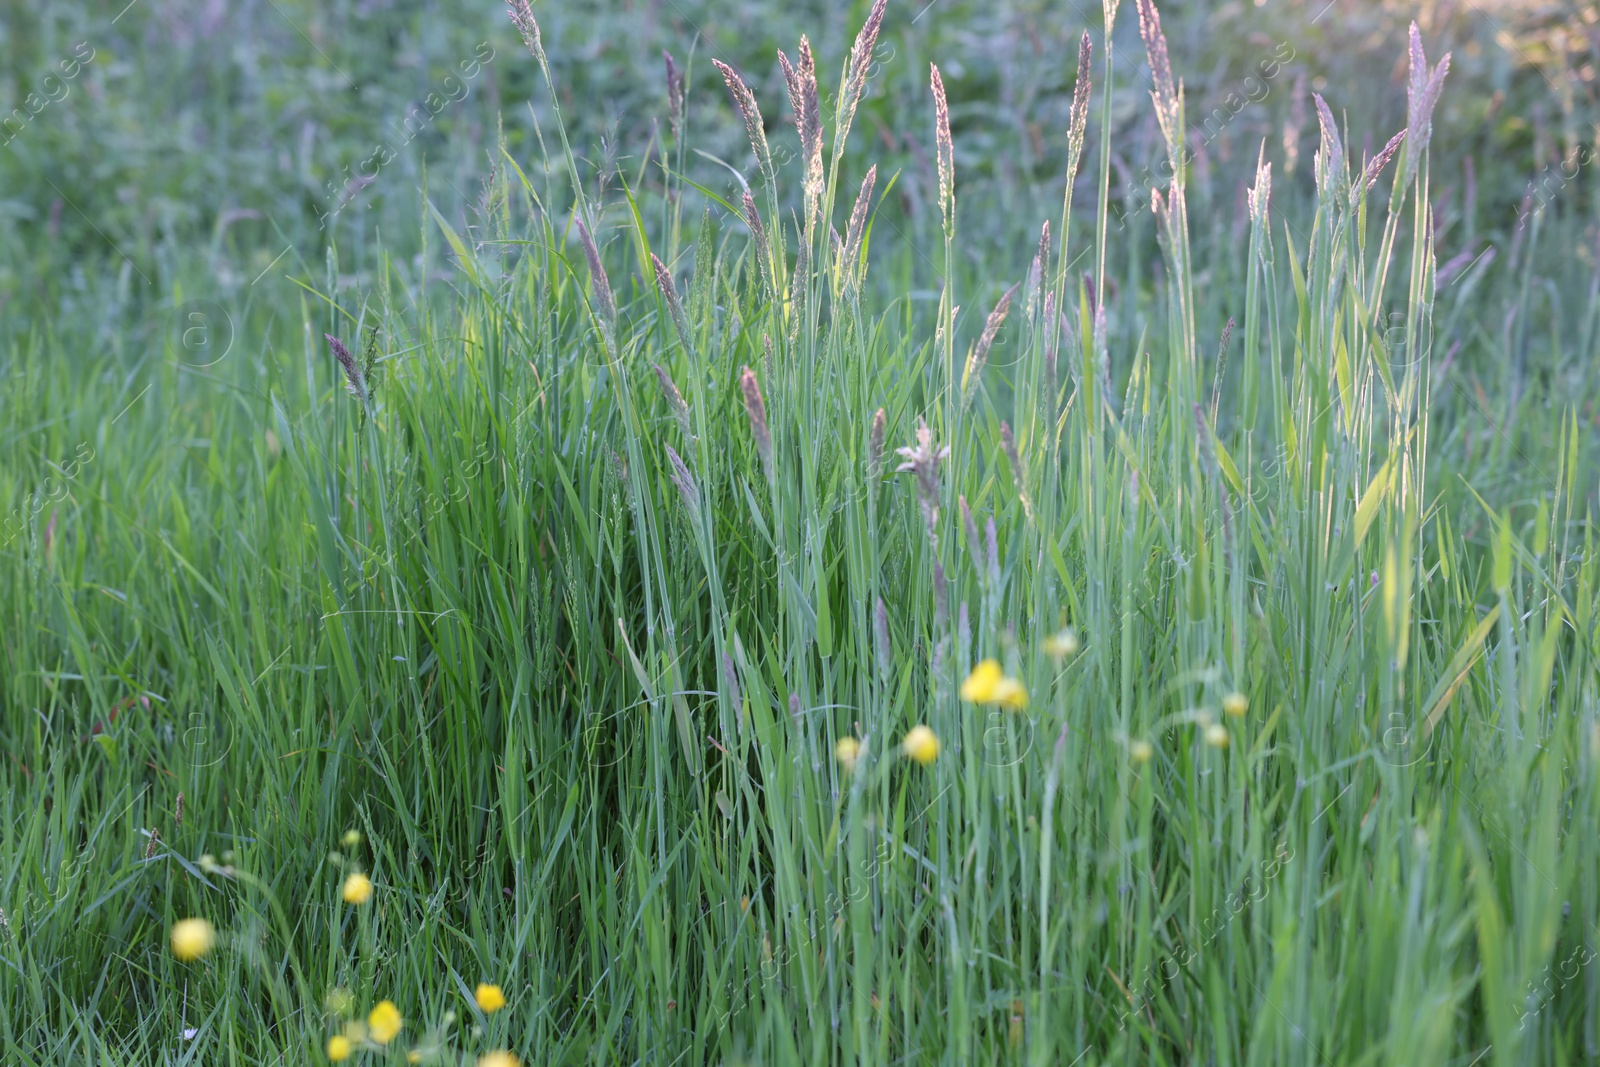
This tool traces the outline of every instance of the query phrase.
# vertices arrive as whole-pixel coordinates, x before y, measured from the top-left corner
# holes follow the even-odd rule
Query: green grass
[[[35,246],[7,263],[34,288],[2,335],[0,598],[7,636],[0,679],[0,1044],[6,1064],[317,1063],[338,1022],[328,991],[349,989],[360,1014],[390,998],[408,1021],[384,1063],[415,1046],[449,1064],[504,1046],[529,1062],[1440,1064],[1574,1063],[1600,1060],[1600,937],[1595,440],[1596,263],[1580,258],[1595,180],[1585,172],[1520,227],[1511,211],[1441,203],[1429,173],[1449,143],[1413,138],[1367,192],[1359,149],[1321,141],[1321,178],[1253,175],[1261,199],[1235,223],[1174,144],[1176,183],[1119,229],[1120,109],[1153,106],[1127,63],[1144,45],[1095,50],[1081,167],[1064,121],[1050,150],[1082,172],[1066,205],[991,176],[1002,160],[974,151],[956,95],[953,207],[938,192],[939,133],[923,60],[887,103],[869,94],[848,143],[839,130],[847,33],[820,74],[825,138],[811,192],[777,91],[761,89],[770,167],[730,120],[713,153],[744,175],[771,245],[754,240],[729,173],[662,129],[599,180],[577,137],[592,121],[553,69],[502,44],[494,64],[532,86],[539,120],[489,154],[493,174],[391,240],[382,225],[295,250],[260,286],[216,287],[215,248],[128,249],[131,268],[70,272],[74,250]],[[884,114],[905,115],[926,162],[881,167],[858,260],[837,253]],[[1022,711],[966,703],[959,687],[981,659],[996,658],[1031,696]],[[187,964],[166,948],[171,923],[193,915],[216,924],[216,950]],[[927,487],[896,468],[924,424],[943,459]],[[200,353],[170,309],[225,298]],[[1486,234],[1498,252],[1438,280],[1463,234]],[[897,750],[918,723],[943,742],[927,767]],[[470,998],[480,980],[503,985],[510,1007],[484,1018]],[[339,887],[352,866],[372,875],[373,900],[346,906]],[[353,393],[322,334],[342,339],[364,370]],[[720,75],[697,58],[691,84],[709,112]],[[1068,626],[1080,647],[1057,659],[1043,645]],[[853,775],[833,756],[842,737],[861,741]],[[1017,200],[968,193],[972,169]],[[1043,217],[1054,237],[1030,271]]]

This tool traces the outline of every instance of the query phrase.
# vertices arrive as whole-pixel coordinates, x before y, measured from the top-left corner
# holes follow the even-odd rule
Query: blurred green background
[[[540,167],[539,129],[551,130],[550,101],[535,89],[535,70],[497,3],[424,0],[151,0],[86,2],[8,4],[0,14],[0,242],[0,298],[12,323],[92,305],[84,325],[109,338],[117,318],[166,299],[182,280],[235,298],[271,265],[276,275],[323,265],[332,246],[341,272],[359,276],[379,243],[407,263],[420,251],[422,192],[456,222],[469,227],[500,136],[524,169]],[[1403,56],[1407,21],[1417,19],[1431,54],[1454,53],[1434,144],[1442,262],[1480,241],[1510,238],[1528,184],[1595,139],[1600,7],[1584,2],[1375,4],[1364,0],[1171,3],[1165,17],[1187,99],[1196,166],[1190,202],[1198,227],[1240,225],[1243,182],[1263,141],[1278,173],[1278,191],[1309,188],[1316,121],[1308,94],[1322,90],[1348,127],[1352,150],[1373,151],[1405,123]],[[942,63],[952,96],[968,254],[1017,250],[1056,209],[1077,34],[1100,24],[1100,12],[1083,2],[922,0],[892,6],[854,154],[895,172],[903,225],[926,226],[931,119],[926,86],[929,59]],[[775,53],[810,35],[829,91],[866,2],[609,2],[536,5],[575,145],[601,183],[661,181],[652,139],[665,114],[664,49],[689,68],[690,177],[723,191],[734,181],[717,159],[749,173],[748,149],[710,58],[734,63],[755,86],[781,157],[792,140]],[[1160,143],[1149,110],[1126,90],[1118,95],[1114,192],[1137,214]],[[1134,17],[1120,19],[1116,52],[1119,90],[1149,84]],[[1592,219],[1593,183],[1571,182],[1558,209]],[[1592,258],[1592,241],[1574,240],[1572,253]]]

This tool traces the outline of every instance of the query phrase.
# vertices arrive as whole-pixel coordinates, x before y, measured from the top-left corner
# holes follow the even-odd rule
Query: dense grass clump
[[[528,3],[511,5],[527,57],[550,119],[515,152],[502,140],[467,226],[429,204],[413,261],[371,244],[359,278],[292,262],[293,283],[200,323],[175,285],[176,316],[103,354],[84,355],[75,323],[9,331],[0,404],[0,604],[8,633],[0,692],[0,1044],[6,1064],[110,1063],[521,1062],[1392,1064],[1591,1062],[1600,1055],[1597,649],[1593,276],[1538,270],[1547,214],[1530,210],[1503,253],[1441,260],[1430,140],[1450,61],[1428,59],[1415,26],[1404,59],[1405,126],[1364,154],[1320,95],[1313,174],[1288,182],[1263,148],[1235,227],[1190,218],[1191,126],[1155,6],[1135,3],[1163,164],[1147,210],[1130,217],[1114,202],[1115,56],[1081,38],[1052,214],[1013,261],[968,256],[963,149],[938,65],[922,101],[923,172],[873,168],[857,130],[886,9],[879,0],[829,80],[805,38],[780,61],[792,131],[732,64],[692,68],[730,98],[744,129],[732,182],[698,182],[682,70],[672,61],[661,132],[603,186],[569,140],[564,94]]]

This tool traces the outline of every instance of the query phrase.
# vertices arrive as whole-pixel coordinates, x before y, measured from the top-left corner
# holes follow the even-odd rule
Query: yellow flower
[[[995,690],[1003,677],[1003,671],[997,660],[985,659],[975,666],[960,688],[960,695],[963,700],[973,703],[988,703],[995,699]]]
[[[1243,694],[1234,690],[1223,698],[1222,705],[1224,711],[1229,717],[1239,718],[1243,717],[1248,709],[1248,698]]]
[[[417,1049],[413,1049],[407,1053],[407,1060],[408,1064],[420,1064],[423,1059],[423,1053]]]
[[[478,1059],[478,1067],[520,1067],[520,1062],[513,1053],[503,1050],[497,1050],[487,1053]]]
[[[1067,627],[1045,639],[1043,646],[1047,654],[1059,661],[1076,654],[1080,646],[1078,636],[1074,628]]]
[[[215,933],[212,924],[207,920],[199,918],[190,918],[175,923],[170,931],[171,951],[176,958],[186,962],[196,960],[210,952],[215,942]]]
[[[353,848],[360,844],[362,838],[360,832],[354,829],[350,829],[343,835],[342,842],[345,848]]]
[[[373,887],[369,878],[362,873],[354,872],[349,875],[343,884],[342,893],[343,900],[347,903],[353,905],[360,905],[369,901],[373,893]]]
[[[403,1027],[403,1018],[392,1001],[384,1000],[379,1003],[368,1016],[368,1023],[372,1040],[379,1044],[386,1044],[398,1034]]]
[[[902,749],[904,754],[925,766],[929,765],[937,759],[940,747],[939,739],[929,727],[919,724],[911,729],[903,738]]]
[[[479,983],[475,991],[475,999],[478,1006],[484,1013],[492,1013],[498,1011],[506,1005],[506,999],[501,988],[497,985],[484,983]]]
[[[1204,738],[1207,744],[1217,748],[1226,748],[1229,743],[1229,735],[1226,727],[1220,724],[1213,724],[1206,727],[1204,733]]]
[[[1134,740],[1129,747],[1130,758],[1136,763],[1141,764],[1148,762],[1154,754],[1154,749],[1151,743],[1145,740]]]
[[[1026,689],[1019,680],[1009,677],[1003,677],[995,686],[991,698],[992,702],[1014,710],[1022,710],[1028,706],[1029,699]]]
[[[860,752],[860,743],[854,736],[847,736],[842,738],[836,743],[835,754],[838,761],[847,774],[854,772]]]
[[[352,1053],[352,1043],[345,1036],[337,1035],[329,1038],[326,1048],[326,1053],[329,1060],[336,1062],[346,1060]]]

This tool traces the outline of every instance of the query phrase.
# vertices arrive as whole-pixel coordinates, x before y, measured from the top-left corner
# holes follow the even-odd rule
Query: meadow
[[[58,2],[0,15],[0,616],[0,1062],[10,1065],[765,1063],[1486,1065],[1600,1063],[1600,547],[1595,541],[1600,377],[1600,6],[1366,3],[938,2],[483,4],[452,0]]]

